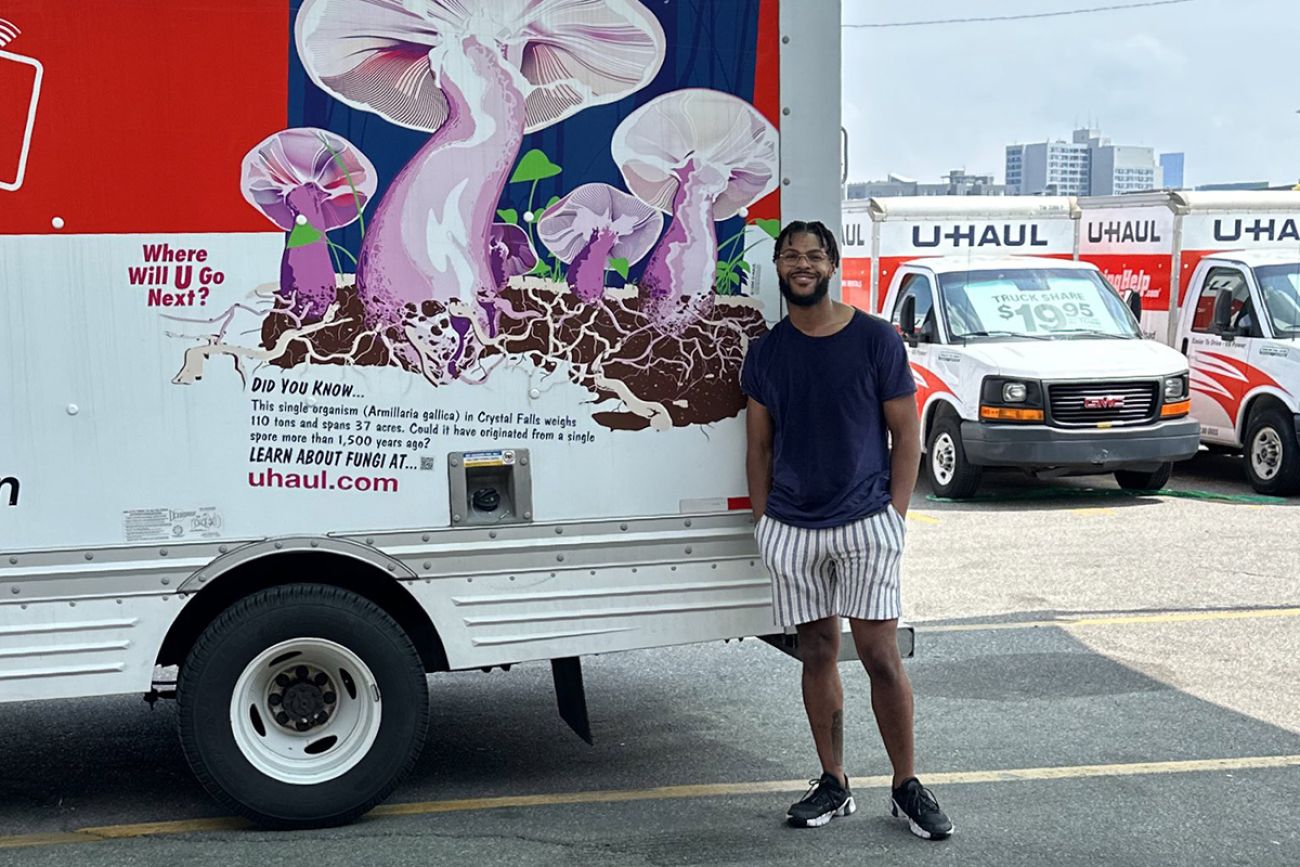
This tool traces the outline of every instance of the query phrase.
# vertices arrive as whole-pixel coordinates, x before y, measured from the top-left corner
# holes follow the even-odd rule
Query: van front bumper
[[[1198,452],[1200,441],[1200,425],[1193,419],[1185,418],[1132,428],[1088,429],[1070,429],[1036,425],[1011,425],[964,421],[961,430],[966,457],[973,464],[986,466],[1088,470],[1102,472],[1118,469],[1153,469],[1160,464],[1188,459]]]

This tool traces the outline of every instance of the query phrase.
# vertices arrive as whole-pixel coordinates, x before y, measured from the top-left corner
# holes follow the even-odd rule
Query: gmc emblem
[[[1122,396],[1103,396],[1099,397],[1088,397],[1084,399],[1084,409],[1110,409],[1121,408],[1125,406],[1125,398]]]

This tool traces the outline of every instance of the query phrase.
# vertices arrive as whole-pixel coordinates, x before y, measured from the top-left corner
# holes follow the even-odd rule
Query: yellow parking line
[[[1116,626],[1159,623],[1179,623],[1274,618],[1287,618],[1300,617],[1300,608],[1264,608],[1220,611],[1176,611],[1146,614],[1119,615],[1100,617],[1062,617],[1050,620],[928,625],[923,622],[911,622],[918,632],[929,633],[1011,630],[1017,629]]]
[[[920,513],[909,509],[906,520],[933,525],[941,523],[940,519],[928,514]]]
[[[808,784],[803,779],[793,780],[670,786],[642,789],[590,791],[420,802],[385,805],[372,810],[371,816],[407,816],[513,808],[737,796],[804,792]],[[1245,757],[951,772],[924,772],[927,784],[950,785],[1062,780],[1104,777],[1219,772],[1300,767],[1300,754]],[[34,847],[218,830],[234,830],[248,827],[248,823],[238,819],[220,818],[187,820],[83,828],[72,832],[0,837],[0,848]],[[853,775],[859,789],[888,786],[892,779],[886,775]]]

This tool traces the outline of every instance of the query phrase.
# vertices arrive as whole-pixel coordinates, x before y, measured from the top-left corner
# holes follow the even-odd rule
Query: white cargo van
[[[1197,426],[1188,417],[1188,373],[1185,358],[1164,346],[1141,339],[1134,316],[1094,266],[1072,261],[1075,210],[1071,201],[1005,199],[989,203],[890,199],[872,201],[868,211],[872,256],[867,307],[874,308],[875,287],[882,287],[880,310],[904,335],[917,385],[927,477],[936,495],[958,498],[974,495],[986,467],[1017,467],[1041,477],[1111,473],[1126,490],[1157,490],[1167,482],[1174,462],[1191,457],[1197,450]],[[845,225],[862,214],[855,208],[846,212]],[[949,255],[927,257],[936,247]],[[1037,250],[1049,255],[1016,255]]]
[[[1191,369],[1192,415],[1200,424],[1202,442],[1212,450],[1245,454],[1244,472],[1256,491],[1271,494],[1300,494],[1300,193],[1275,191],[1244,193],[1174,192],[1081,200],[1079,256],[1100,266],[1116,287],[1141,297],[1143,332],[1185,354]]]
[[[303,0],[291,21],[281,4],[156,4],[163,42],[185,44],[186,81],[178,84],[166,50],[124,50],[118,39],[66,49],[50,75],[78,85],[42,93],[23,187],[0,193],[0,702],[136,693],[178,697],[181,743],[198,778],[228,807],[274,827],[347,822],[388,795],[426,737],[428,673],[551,660],[562,716],[590,739],[578,659],[587,654],[752,636],[785,637],[773,622],[768,577],[757,557],[744,472],[744,400],[737,381],[748,343],[782,315],[770,262],[776,226],[793,217],[836,223],[838,100],[839,3],[753,3],[746,45],[687,24],[694,11],[633,0],[596,4],[532,3],[529,14],[500,17],[497,1],[446,5]],[[75,14],[86,31],[112,30],[113,5],[56,0],[21,24],[59,47],[61,22]],[[779,136],[776,126],[789,93],[798,120]],[[125,93],[148,113],[111,111]]]

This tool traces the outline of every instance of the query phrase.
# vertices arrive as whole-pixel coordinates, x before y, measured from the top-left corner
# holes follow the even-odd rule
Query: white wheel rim
[[[934,480],[941,485],[946,486],[950,484],[955,474],[956,466],[956,445],[949,433],[941,433],[936,438],[932,446],[931,462]]]
[[[297,638],[269,647],[248,664],[236,683],[229,712],[234,738],[243,756],[260,772],[280,782],[298,785],[314,785],[338,778],[358,764],[370,751],[380,729],[382,702],[375,676],[359,657],[340,644],[322,638]]]
[[[1256,435],[1251,446],[1250,458],[1253,470],[1258,477],[1263,480],[1270,480],[1276,476],[1281,468],[1283,444],[1280,436],[1277,431],[1270,427],[1264,427]]]

